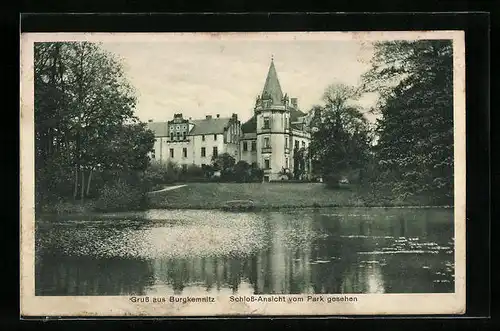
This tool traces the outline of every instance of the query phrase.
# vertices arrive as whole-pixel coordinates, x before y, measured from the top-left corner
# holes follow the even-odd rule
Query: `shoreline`
[[[325,208],[334,209],[357,208],[382,209],[448,209],[453,208],[453,201],[433,201],[427,197],[416,196],[402,200],[389,196],[373,196],[358,188],[353,187],[349,189],[325,189],[323,185],[315,183],[289,183],[285,184],[277,183],[272,185],[231,183],[192,183],[172,185],[147,194],[147,200],[139,204],[124,203],[116,204],[100,204],[94,200],[88,200],[83,203],[78,201],[71,201],[51,203],[41,202],[37,209],[38,215],[100,215],[114,213],[143,213],[149,210],[183,210],[241,212],[268,212]]]
[[[129,217],[134,216],[139,217],[141,214],[156,210],[167,210],[171,211],[176,210],[185,211],[189,210],[204,211],[218,211],[231,213],[260,212],[271,212],[295,210],[345,209],[406,209],[410,210],[415,209],[454,209],[454,206],[446,205],[409,205],[393,206],[375,205],[371,206],[347,205],[324,205],[320,206],[256,206],[252,208],[225,208],[222,206],[216,207],[194,206],[180,206],[158,207],[152,206],[148,209],[142,210],[114,211],[79,211],[59,213],[55,212],[47,212],[41,211],[36,214],[35,219],[39,217],[49,217],[53,216],[60,217],[76,216],[81,217],[97,217],[110,218],[123,216],[124,217]]]

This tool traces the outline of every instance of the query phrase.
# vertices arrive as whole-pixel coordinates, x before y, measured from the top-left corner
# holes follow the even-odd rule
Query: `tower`
[[[264,169],[264,181],[278,180],[283,169],[289,168],[290,159],[289,140],[289,122],[290,118],[289,101],[288,96],[283,94],[274,64],[274,58],[271,62],[262,92],[257,98],[254,110],[256,118],[256,134],[257,162],[260,168]]]

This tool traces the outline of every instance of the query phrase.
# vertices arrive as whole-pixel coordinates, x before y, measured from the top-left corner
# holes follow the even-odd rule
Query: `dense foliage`
[[[352,103],[358,96],[358,92],[355,88],[341,84],[332,84],[326,88],[323,97],[324,105],[312,107],[312,139],[310,147],[314,170],[323,176],[329,185],[336,186],[341,177],[346,177],[352,173],[364,167],[367,162],[370,146],[370,131],[368,123],[361,110]]]
[[[389,187],[394,194],[403,198],[415,195],[426,195],[436,202],[450,202],[453,195],[453,51],[451,41],[445,40],[422,40],[418,41],[400,41],[377,43],[371,69],[364,77],[366,91],[377,91],[382,95],[378,107],[381,117],[377,124],[378,143],[374,149],[378,167],[376,182],[382,187]]]
[[[219,181],[226,182],[261,182],[263,178],[263,170],[258,167],[256,163],[250,164],[243,160],[236,162],[235,158],[228,153],[224,153],[212,158],[212,164],[206,168],[208,171],[207,176]],[[220,172],[220,177],[213,177],[215,172]]]
[[[152,183],[153,189],[160,189],[166,184],[193,182],[262,182],[263,178],[263,170],[258,167],[256,163],[250,164],[242,160],[235,163],[235,159],[228,153],[223,153],[212,159],[212,164],[200,166],[193,164],[183,167],[176,163],[171,161],[163,162],[152,162],[145,172],[145,177],[148,182]]]
[[[385,196],[402,201],[424,196],[427,203],[449,204],[453,197],[453,53],[451,40],[420,40],[416,41],[395,41],[375,43],[371,69],[362,76],[362,86],[356,88],[340,84],[332,84],[326,88],[323,98],[324,104],[311,108],[311,120],[312,138],[310,153],[314,172],[322,176],[326,182],[336,185],[341,177],[357,178],[362,187],[369,188],[375,196]],[[353,103],[361,94],[366,92],[377,93],[380,97],[374,111],[378,112],[379,118],[373,127],[367,121],[360,108]]]
[[[51,202],[70,198],[83,201],[87,197],[109,196],[113,189],[123,192],[123,185],[134,185],[141,193],[149,188],[140,188],[143,183],[143,172],[149,164],[148,152],[152,150],[155,136],[133,115],[136,101],[134,91],[125,78],[121,63],[113,56],[101,48],[99,44],[84,42],[51,42],[49,43],[36,43],[34,48],[35,100],[35,133],[36,145],[35,158],[37,202]]]

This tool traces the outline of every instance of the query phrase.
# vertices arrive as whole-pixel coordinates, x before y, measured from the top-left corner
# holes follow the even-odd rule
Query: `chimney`
[[[233,119],[236,120],[238,119],[238,115],[235,113],[233,113],[232,116]]]
[[[220,118],[220,114],[216,114],[216,117],[219,118]]]
[[[296,98],[291,98],[290,100],[293,107],[293,108],[298,109],[298,99]]]
[[[183,116],[182,113],[176,113],[178,114],[174,114],[174,118],[181,118],[181,120]]]
[[[213,117],[210,115],[206,115],[206,119],[210,119]]]
[[[148,119],[148,122],[151,123],[153,122],[153,119]]]

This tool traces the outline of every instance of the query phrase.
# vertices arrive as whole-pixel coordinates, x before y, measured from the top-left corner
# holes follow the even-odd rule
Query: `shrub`
[[[330,188],[339,188],[340,186],[339,182],[340,180],[340,176],[337,174],[329,174],[325,176],[324,177],[324,181],[327,187]]]
[[[55,157],[46,161],[43,167],[36,164],[35,169],[36,169],[35,176],[35,194],[36,198],[35,203],[37,204],[51,202],[58,202],[60,197],[71,197],[73,193],[74,177],[74,173],[72,172],[72,168],[66,166],[60,158]]]
[[[186,171],[182,171],[179,177],[179,180],[184,181],[190,182],[205,181],[205,173],[203,169],[199,166],[194,164],[189,164],[185,170]]]
[[[250,181],[255,182],[262,182],[264,175],[264,171],[258,167],[256,163],[254,163],[251,165],[251,169],[250,173],[251,173]]]
[[[144,175],[147,182],[151,183],[151,187],[160,184],[168,184],[173,183],[178,181],[181,174],[181,169],[176,163],[172,162],[163,163],[156,161],[152,162],[146,170]]]
[[[240,182],[247,182],[251,180],[251,165],[245,161],[243,160],[239,160],[235,165],[233,169],[234,173],[233,172],[234,179],[235,181]]]
[[[102,211],[115,211],[141,209],[145,208],[147,205],[147,197],[142,187],[137,187],[129,184],[119,178],[118,180],[105,184],[103,188],[99,191],[99,196],[95,203],[95,209]]]
[[[289,180],[270,180],[269,183],[281,183],[279,184],[286,183],[291,183],[289,184],[296,183],[309,183],[313,182],[313,181],[305,179],[301,180],[302,179],[291,179]]]

